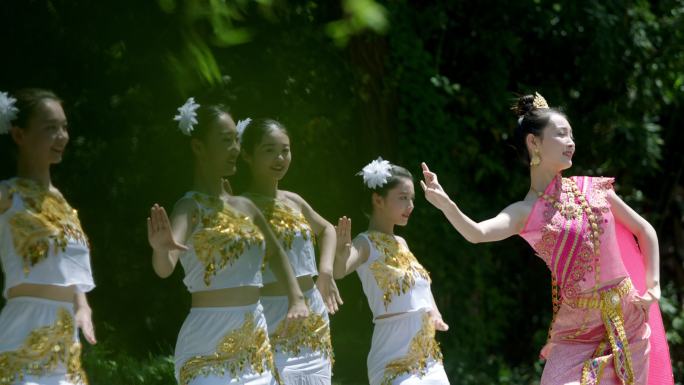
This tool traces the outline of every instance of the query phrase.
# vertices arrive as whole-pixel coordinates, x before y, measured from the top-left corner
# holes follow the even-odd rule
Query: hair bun
[[[525,95],[519,97],[516,102],[511,108],[511,109],[518,117],[522,117],[535,108],[534,104],[535,96],[536,95],[531,94]]]

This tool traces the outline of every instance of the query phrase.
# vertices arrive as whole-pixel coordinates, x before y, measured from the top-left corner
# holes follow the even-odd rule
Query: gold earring
[[[533,167],[538,166],[541,162],[540,154],[539,150],[535,148],[534,151],[534,153],[530,161],[530,166]]]

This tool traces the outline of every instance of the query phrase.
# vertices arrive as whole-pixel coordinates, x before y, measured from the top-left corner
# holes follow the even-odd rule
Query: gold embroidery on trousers
[[[310,315],[303,319],[289,320],[285,319],[282,320],[271,338],[271,342],[274,348],[288,353],[297,356],[301,353],[301,348],[308,348],[314,351],[320,352],[333,363],[334,361],[329,324],[322,314],[315,313],[310,311]]]
[[[415,373],[422,377],[426,373],[426,369],[430,359],[438,362],[442,362],[442,354],[438,343],[435,338],[435,329],[433,321],[428,313],[423,314],[421,329],[411,340],[407,354],[403,357],[392,360],[385,367],[385,371],[382,385],[391,385],[393,380],[402,375],[411,373]]]
[[[232,330],[220,340],[213,354],[192,357],[183,364],[180,370],[180,385],[188,385],[195,377],[212,375],[222,376],[229,372],[232,377],[238,377],[245,369],[250,369],[254,372],[261,374],[270,369],[273,376],[277,376],[274,366],[271,348],[265,328],[257,326],[253,314],[245,314],[245,321],[240,328]]]
[[[9,385],[17,381],[21,381],[25,375],[36,376],[42,376],[54,371],[61,365],[65,366],[67,380],[75,384],[87,384],[87,380],[80,361],[81,345],[74,338],[75,329],[73,317],[65,308],[59,308],[54,325],[41,327],[30,332],[23,345],[18,350],[0,353],[0,385]]]
[[[579,308],[596,309],[600,310],[606,334],[606,340],[601,342],[591,359],[585,362],[582,372],[581,385],[599,385],[604,368],[612,354],[615,374],[624,385],[634,385],[634,375],[633,366],[629,343],[625,329],[622,305],[623,298],[629,294],[633,287],[630,279],[625,279],[615,287],[599,291],[596,295],[574,299],[570,304]]]

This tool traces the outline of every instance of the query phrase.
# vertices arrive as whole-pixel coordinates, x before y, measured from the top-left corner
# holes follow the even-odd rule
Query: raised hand
[[[155,204],[150,211],[150,217],[147,218],[148,238],[149,244],[154,250],[166,252],[176,250],[183,251],[187,250],[187,247],[176,242],[173,236],[169,219],[165,209],[157,204]]]
[[[423,173],[423,180],[420,181],[421,186],[425,194],[426,200],[437,208],[441,210],[445,209],[451,202],[451,200],[438,182],[437,175],[429,170],[427,164],[423,162],[421,165]]]
[[[351,251],[351,219],[345,216],[338,219],[338,224],[335,228],[337,237],[336,258],[341,257],[348,257]]]
[[[330,314],[335,314],[335,312],[339,310],[339,306],[343,304],[340,294],[335,281],[330,273],[326,273],[320,272],[318,277],[316,281],[316,285],[323,299]]]

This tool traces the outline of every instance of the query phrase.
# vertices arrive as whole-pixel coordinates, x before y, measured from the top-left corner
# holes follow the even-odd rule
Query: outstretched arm
[[[496,216],[478,223],[467,217],[449,197],[438,182],[436,174],[430,171],[426,164],[422,163],[424,179],[420,182],[428,201],[442,211],[452,225],[465,239],[472,243],[492,242],[505,239],[521,231],[529,211],[522,202],[517,202],[510,205],[503,210]]]

